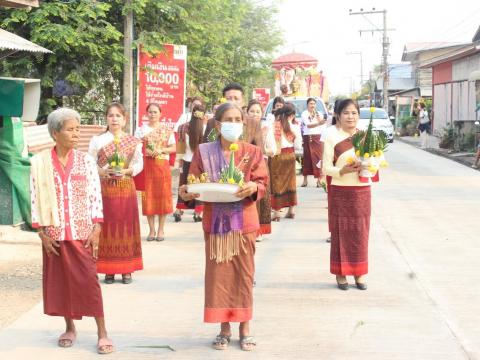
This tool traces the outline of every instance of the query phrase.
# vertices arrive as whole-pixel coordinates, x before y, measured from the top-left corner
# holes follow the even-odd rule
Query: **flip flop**
[[[115,349],[114,348],[112,340],[108,338],[102,338],[98,340],[97,347],[97,353],[100,354],[108,354],[113,353]]]
[[[68,332],[64,332],[66,333],[61,334],[58,340],[58,346],[63,348],[67,348],[72,347],[76,339],[76,333]]]

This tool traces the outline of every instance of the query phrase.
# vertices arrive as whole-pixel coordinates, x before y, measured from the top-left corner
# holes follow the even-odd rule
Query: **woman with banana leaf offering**
[[[142,190],[142,213],[147,216],[149,228],[149,234],[146,241],[162,241],[166,238],[164,230],[167,215],[173,213],[171,174],[169,162],[169,158],[171,153],[175,152],[175,140],[174,133],[160,121],[161,115],[161,108],[159,104],[151,103],[147,107],[147,111],[149,122],[136,129],[135,136],[143,141],[145,151],[143,172],[138,176],[137,189]],[[155,219],[157,215],[159,219],[159,223],[157,229],[155,229]]]
[[[352,137],[357,131],[357,125],[359,117],[359,111],[358,104],[351,99],[345,99],[338,104],[337,114],[340,124],[340,128],[337,132],[333,132],[325,141],[323,160],[323,168],[326,175],[333,177],[330,188],[329,221],[331,235],[330,272],[335,275],[338,287],[342,290],[348,290],[349,286],[346,277],[348,275],[353,275],[358,289],[366,290],[365,275],[368,271],[368,246],[371,206],[370,183],[360,182],[359,173],[362,168],[361,163],[356,160],[354,147],[352,143]]]
[[[236,202],[224,203],[204,203],[203,225],[206,257],[204,321],[208,323],[221,323],[220,332],[213,342],[213,347],[218,350],[225,350],[228,346],[232,334],[230,322],[239,322],[240,345],[242,350],[249,351],[255,349],[256,343],[250,332],[249,322],[252,318],[255,242],[259,228],[259,219],[255,202],[264,196],[268,180],[268,175],[262,151],[259,147],[240,141],[243,130],[243,113],[241,108],[232,103],[224,103],[216,110],[215,117],[217,130],[220,135],[217,141],[200,145],[194,155],[190,166],[189,177],[202,178],[206,175],[211,182],[224,182],[225,173],[228,169],[228,182],[239,184],[239,189],[235,194],[240,200]],[[179,188],[180,195],[185,202],[198,198],[199,194],[188,192],[188,184]]]
[[[132,177],[141,172],[143,166],[142,143],[136,138],[123,132],[126,122],[126,111],[123,105],[119,103],[112,103],[107,108],[106,115],[108,128],[106,132],[91,139],[89,147],[89,153],[96,161],[101,181],[102,195],[104,207],[104,222],[100,236],[97,264],[97,272],[105,274],[105,283],[113,284],[115,274],[122,274],[122,280],[126,285],[132,281],[131,273],[143,269],[139,217],[135,184]]]

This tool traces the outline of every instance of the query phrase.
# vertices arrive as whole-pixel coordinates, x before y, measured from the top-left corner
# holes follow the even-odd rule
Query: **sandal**
[[[212,344],[213,348],[217,350],[226,350],[230,341],[231,336],[229,334],[229,336],[221,334],[218,334]]]
[[[76,339],[76,333],[74,332],[69,331],[62,334],[60,336],[58,340],[58,346],[63,348],[67,348],[72,347]]]
[[[123,284],[128,284],[132,283],[133,280],[131,274],[122,274],[122,280]]]
[[[157,238],[154,236],[148,236],[146,240],[150,242],[155,240]]]
[[[194,223],[195,222],[200,222],[202,221],[202,217],[199,215],[195,213],[193,216]]]
[[[295,213],[290,213],[290,212],[286,214],[285,217],[286,218],[290,219],[294,219],[295,217]]]
[[[114,352],[114,348],[112,340],[111,340],[108,338],[102,338],[98,340],[97,347],[97,353],[100,354],[109,354]]]
[[[107,284],[113,284],[115,280],[114,281],[114,276],[116,275],[112,274],[114,275],[110,274],[106,274],[105,277],[104,282]]]
[[[241,350],[246,351],[250,351],[254,350],[257,344],[253,336],[243,336],[241,337],[240,338],[240,344]]]
[[[176,222],[180,222],[181,220],[181,214],[179,213],[174,213],[173,215],[175,223]]]

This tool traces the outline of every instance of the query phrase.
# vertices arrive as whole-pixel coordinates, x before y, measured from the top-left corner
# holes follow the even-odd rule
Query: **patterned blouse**
[[[96,164],[94,160],[87,154],[73,149],[69,154],[65,168],[59,160],[54,147],[51,151],[53,166],[53,172],[60,223],[59,227],[49,226],[45,228],[46,235],[56,241],[71,240],[86,240],[92,231],[93,224],[103,222],[103,207],[102,202],[101,187]],[[39,226],[35,203],[36,195],[36,180],[32,175],[30,179],[31,186],[30,186],[32,206],[32,226],[37,229]]]

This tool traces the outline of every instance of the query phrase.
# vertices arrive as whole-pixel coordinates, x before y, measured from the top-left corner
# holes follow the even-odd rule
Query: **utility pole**
[[[133,62],[132,55],[133,33],[133,13],[131,9],[132,0],[125,0],[125,6],[130,9],[125,16],[124,23],[124,54],[123,89],[123,97],[122,102],[126,110],[128,118],[125,131],[128,133],[132,134],[133,130]]]
[[[365,30],[359,30],[360,35],[364,32],[381,32],[383,33],[382,40],[382,63],[383,85],[383,107],[388,113],[389,107],[389,100],[388,95],[389,83],[389,79],[388,62],[389,40],[387,34],[388,31],[392,31],[395,29],[387,29],[387,10],[377,10],[376,11],[374,7],[371,11],[364,11],[360,8],[360,12],[352,12],[351,8],[348,13],[351,15],[357,15],[376,14],[380,13],[383,14],[383,29],[378,28]]]

